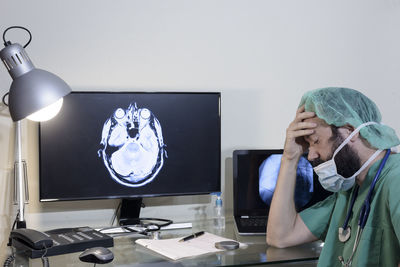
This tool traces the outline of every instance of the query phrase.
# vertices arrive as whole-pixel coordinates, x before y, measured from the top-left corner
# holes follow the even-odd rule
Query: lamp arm
[[[28,187],[26,176],[26,163],[22,159],[22,152],[21,121],[17,121],[15,124],[15,154],[14,175],[15,183],[17,190],[17,201],[19,213],[17,224],[17,228],[26,228],[25,215],[25,205],[27,193],[27,185]]]

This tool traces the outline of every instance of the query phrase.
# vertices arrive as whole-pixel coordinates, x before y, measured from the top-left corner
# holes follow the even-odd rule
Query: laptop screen
[[[276,184],[280,167],[280,165],[283,149],[271,149],[269,150],[235,150],[233,153],[233,175],[234,197],[234,216],[267,216]],[[295,194],[295,205],[298,212],[326,198],[331,193],[323,189],[316,176],[311,165],[304,155],[299,162],[297,172]]]

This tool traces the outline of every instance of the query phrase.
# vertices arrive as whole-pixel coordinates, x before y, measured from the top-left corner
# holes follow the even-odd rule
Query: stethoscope
[[[392,150],[387,149],[386,153],[380,164],[379,168],[371,184],[367,195],[361,208],[360,214],[359,215],[357,231],[352,253],[349,259],[345,262],[344,258],[341,256],[338,257],[343,266],[351,266],[353,257],[358,246],[360,239],[362,233],[367,221],[370,210],[371,199],[374,188],[380,176],[382,170]],[[339,228],[338,233],[338,237],[341,242],[346,242],[350,237],[351,228],[348,225],[354,204],[358,194],[359,186],[357,185],[351,200],[350,208],[348,210],[343,226]]]
[[[112,234],[120,234],[135,233],[144,235],[148,235],[151,233],[155,233],[161,229],[161,228],[169,225],[173,223],[173,221],[168,219],[154,218],[138,218],[138,223],[136,224],[125,225],[106,227],[99,230],[100,232],[110,230],[117,229],[121,229],[121,232],[112,232]]]

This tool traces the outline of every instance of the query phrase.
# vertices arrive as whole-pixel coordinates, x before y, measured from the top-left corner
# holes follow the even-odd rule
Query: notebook
[[[183,237],[178,238],[155,240],[157,239],[139,239],[134,242],[145,247],[173,260],[178,260],[184,258],[197,256],[209,253],[214,253],[224,251],[221,249],[216,248],[215,243],[223,241],[235,241],[233,240],[222,237],[206,232],[204,234],[196,238],[194,238],[184,242],[179,242]],[[245,244],[239,243],[239,247],[245,247]]]
[[[274,191],[279,171],[283,149],[269,149],[267,150],[237,150],[233,151],[233,167],[234,217],[237,230],[240,235],[265,235],[269,209]],[[295,199],[295,204],[298,212],[326,198],[330,193],[322,188],[312,168],[305,155],[299,161],[296,180]]]

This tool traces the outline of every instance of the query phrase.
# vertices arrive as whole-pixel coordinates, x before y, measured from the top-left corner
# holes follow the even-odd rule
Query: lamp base
[[[18,229],[22,228],[26,228],[26,221],[17,221],[16,228]]]

